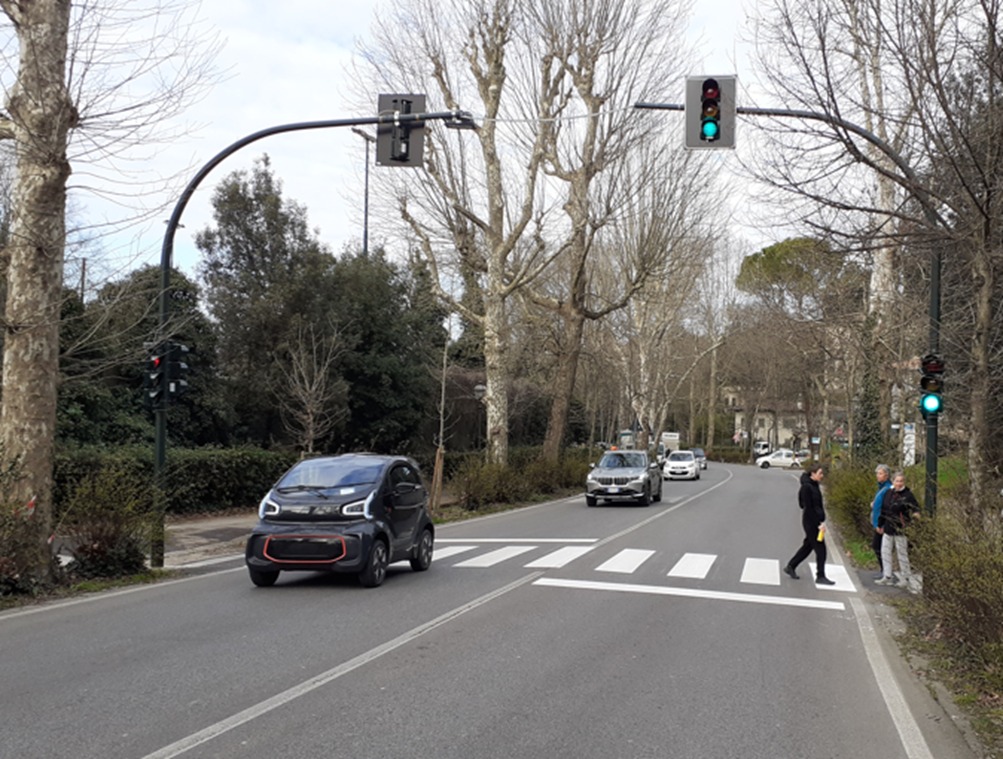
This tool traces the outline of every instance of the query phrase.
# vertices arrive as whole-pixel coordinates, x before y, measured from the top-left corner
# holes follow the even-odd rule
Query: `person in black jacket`
[[[798,501],[802,514],[802,526],[805,533],[803,544],[784,568],[783,572],[793,579],[799,579],[795,569],[814,550],[816,558],[816,584],[832,585],[836,583],[826,577],[825,568],[827,552],[824,540],[825,514],[820,484],[825,475],[822,465],[816,464],[801,475],[801,484],[798,494]]]
[[[892,487],[884,493],[878,521],[878,529],[882,534],[882,576],[875,584],[886,585],[895,584],[899,587],[907,588],[912,592],[918,592],[911,570],[908,552],[908,541],[905,531],[911,521],[919,516],[920,512],[918,501],[905,483],[905,475],[901,472],[896,472],[892,479]],[[893,574],[893,552],[897,554],[899,565],[899,579],[896,584]]]

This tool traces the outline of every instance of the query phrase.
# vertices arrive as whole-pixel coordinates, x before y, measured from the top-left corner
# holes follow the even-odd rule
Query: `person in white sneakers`
[[[885,492],[878,521],[878,530],[882,535],[882,577],[875,582],[880,585],[890,585],[895,583],[893,572],[893,553],[897,554],[899,567],[899,579],[898,586],[912,588],[912,576],[908,552],[908,541],[904,531],[910,522],[920,515],[919,505],[914,495],[905,483],[905,475],[901,472],[896,472],[892,478],[892,487]]]

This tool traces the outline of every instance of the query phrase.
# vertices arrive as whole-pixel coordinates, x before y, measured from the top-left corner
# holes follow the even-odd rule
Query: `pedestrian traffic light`
[[[163,376],[167,365],[165,343],[148,343],[144,345],[148,351],[145,363],[145,368],[143,381],[144,395],[144,406],[152,410],[158,408],[163,399]]]
[[[921,359],[921,374],[920,385],[922,392],[920,402],[920,410],[925,418],[934,417],[942,411],[943,405],[942,395],[944,387],[943,375],[944,371],[944,362],[942,358],[933,354],[928,354]]]
[[[190,350],[186,345],[170,342],[167,349],[167,367],[168,393],[170,397],[180,397],[188,390],[187,376],[189,367],[186,360]]]
[[[402,121],[398,118],[403,115],[426,113],[426,96],[422,94],[379,94],[378,99],[378,111],[381,121],[377,126],[376,161],[378,165],[389,166],[422,166],[424,147],[424,121]]]
[[[735,138],[737,77],[733,75],[687,77],[685,84],[685,104],[684,108],[685,146],[692,149],[719,148],[735,148]]]

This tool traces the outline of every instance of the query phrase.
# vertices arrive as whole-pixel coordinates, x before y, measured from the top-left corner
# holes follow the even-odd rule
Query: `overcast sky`
[[[366,37],[380,1],[284,0],[280,3],[263,0],[207,0],[200,11],[208,26],[218,32],[224,44],[216,65],[225,74],[207,97],[186,112],[185,120],[197,126],[193,132],[163,150],[156,160],[161,174],[167,175],[191,166],[189,178],[205,163],[236,140],[267,127],[288,123],[375,115],[376,94],[371,112],[355,113],[341,81],[352,60],[357,39]],[[366,142],[347,128],[295,132],[266,138],[229,157],[204,180],[186,208],[175,241],[175,265],[193,275],[198,255],[193,242],[194,234],[212,222],[210,199],[214,187],[233,170],[248,169],[256,158],[267,151],[275,174],[282,182],[284,197],[306,205],[309,223],[332,250],[340,251],[346,243],[361,240],[363,221],[362,200]],[[722,0],[713,4],[698,0],[690,29],[690,41],[703,40],[704,70],[685,72],[691,74],[736,72],[741,55],[734,36],[742,17],[741,0]],[[159,264],[165,222],[176,199],[165,194],[160,198],[169,205],[162,218],[114,237],[104,245],[109,269],[130,269],[145,264]],[[82,209],[85,216],[113,219],[120,210],[92,200]],[[667,82],[667,101],[678,102],[682,92],[682,82]]]

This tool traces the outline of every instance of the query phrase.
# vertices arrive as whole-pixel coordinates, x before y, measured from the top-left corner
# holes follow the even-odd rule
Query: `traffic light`
[[[921,376],[920,385],[922,392],[920,402],[920,410],[925,418],[935,416],[942,411],[943,405],[942,395],[944,387],[943,375],[944,371],[944,362],[942,358],[933,354],[928,354],[921,359]]]
[[[163,400],[163,375],[167,367],[165,343],[149,343],[144,345],[148,351],[146,361],[143,381],[144,395],[144,406],[152,410],[157,408]]]
[[[170,397],[177,398],[187,392],[188,386],[186,379],[189,367],[186,360],[190,350],[186,345],[171,342],[167,344],[167,367],[168,393]]]
[[[398,122],[395,117],[393,122],[377,124],[376,164],[386,166],[421,166],[423,162],[424,142],[424,121]],[[426,96],[422,94],[379,94],[378,99],[378,112],[381,118],[400,115],[426,113]]]
[[[735,148],[735,138],[737,77],[733,75],[705,76],[687,77],[685,84],[685,147],[693,149],[722,148]]]

